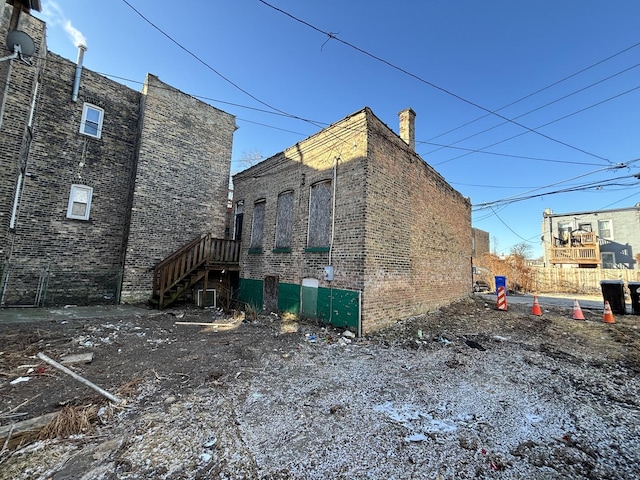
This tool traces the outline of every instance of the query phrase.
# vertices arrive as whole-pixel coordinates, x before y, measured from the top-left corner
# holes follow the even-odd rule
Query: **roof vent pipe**
[[[84,53],[87,49],[86,45],[80,44],[78,47],[78,52],[77,63],[75,73],[74,84],[73,88],[72,101],[77,102],[80,83],[82,68]]]

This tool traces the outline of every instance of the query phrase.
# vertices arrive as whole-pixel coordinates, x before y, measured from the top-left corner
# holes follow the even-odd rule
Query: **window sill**
[[[248,254],[262,254],[263,252],[262,248],[249,248],[248,250]]]
[[[303,251],[308,252],[329,252],[330,248],[331,247],[308,247]]]
[[[272,253],[291,253],[291,248],[289,247],[283,247],[281,248],[274,248],[272,251]]]

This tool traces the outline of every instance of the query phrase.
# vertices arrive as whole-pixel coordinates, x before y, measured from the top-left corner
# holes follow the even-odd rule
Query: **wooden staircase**
[[[153,296],[150,303],[160,309],[167,307],[178,299],[188,290],[204,280],[204,292],[207,288],[208,272],[212,270],[239,270],[240,241],[213,238],[211,234],[203,234],[182,247],[159,263],[154,267],[153,282]]]

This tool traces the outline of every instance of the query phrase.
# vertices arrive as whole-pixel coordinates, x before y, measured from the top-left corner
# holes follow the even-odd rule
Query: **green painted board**
[[[260,280],[241,278],[239,284],[237,295],[237,299],[242,302],[253,307],[258,311],[262,311],[263,301],[263,281]]]
[[[300,313],[300,302],[301,288],[299,284],[279,283],[278,300],[278,308],[280,312],[288,312],[296,314]]]

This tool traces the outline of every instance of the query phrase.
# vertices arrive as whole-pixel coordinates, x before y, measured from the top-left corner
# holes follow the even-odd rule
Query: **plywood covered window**
[[[277,249],[288,248],[291,246],[293,211],[294,198],[293,191],[282,192],[278,197],[276,225],[276,233],[275,246]]]
[[[331,202],[332,198],[331,185],[331,181],[325,181],[311,186],[309,209],[308,247],[330,247],[331,214]]]
[[[253,249],[258,249],[262,248],[264,231],[264,224],[266,200],[260,200],[255,202],[253,211],[252,228],[250,248]]]

